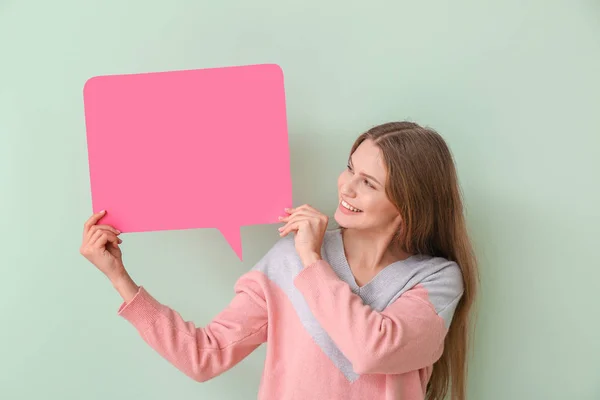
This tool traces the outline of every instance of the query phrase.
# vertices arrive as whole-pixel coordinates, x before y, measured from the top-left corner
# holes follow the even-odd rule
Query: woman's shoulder
[[[427,286],[432,285],[440,285],[453,289],[458,292],[462,292],[463,288],[463,282],[462,271],[460,267],[456,262],[444,257],[439,256],[421,255],[411,257],[412,277],[414,285],[419,284]]]
[[[275,260],[280,260],[288,258],[293,255],[296,255],[294,236],[291,234],[285,237],[278,238],[271,247],[265,256]]]
[[[292,278],[304,268],[295,247],[295,239],[293,233],[282,238],[278,238],[264,255],[255,265],[253,269],[263,272],[270,276],[272,276],[284,274]],[[329,248],[336,238],[336,230],[326,230],[323,241],[323,248]]]
[[[289,235],[282,238],[278,238],[269,249],[254,266],[252,269],[265,273],[267,276],[272,277],[298,269],[299,271],[302,266],[300,259],[297,254],[293,235]]]

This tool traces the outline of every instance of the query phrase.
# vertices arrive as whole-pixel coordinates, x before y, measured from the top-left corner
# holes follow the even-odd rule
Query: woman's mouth
[[[363,212],[362,210],[358,209],[350,204],[343,200],[341,200],[339,208],[340,208],[340,210],[346,214],[357,214]]]

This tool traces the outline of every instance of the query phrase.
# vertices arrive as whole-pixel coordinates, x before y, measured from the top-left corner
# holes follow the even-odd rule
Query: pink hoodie
[[[462,274],[457,264],[442,258],[419,255],[389,265],[370,282],[360,288],[356,283],[344,255],[341,231],[326,231],[322,252],[323,259],[306,268],[302,266],[294,247],[293,236],[280,239],[252,270],[242,276],[235,285],[235,296],[229,306],[203,328],[183,319],[176,311],[158,302],[142,287],[133,299],[119,308],[119,314],[133,325],[146,342],[173,365],[193,379],[202,382],[217,376],[231,368],[263,343],[268,341],[266,360],[258,398],[264,400],[353,400],[382,399],[423,400],[434,362],[442,355],[445,336],[463,289]]]

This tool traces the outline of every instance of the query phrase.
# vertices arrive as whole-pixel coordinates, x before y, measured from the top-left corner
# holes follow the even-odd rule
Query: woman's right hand
[[[123,241],[118,237],[121,232],[109,225],[97,225],[98,221],[106,214],[106,211],[102,211],[93,215],[84,223],[83,240],[80,249],[80,253],[93,264],[113,282],[125,274],[125,269],[122,260],[122,253],[119,245]]]

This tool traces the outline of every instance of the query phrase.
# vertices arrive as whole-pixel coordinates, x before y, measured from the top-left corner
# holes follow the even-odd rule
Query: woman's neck
[[[374,271],[378,271],[395,262],[410,257],[411,255],[401,250],[398,244],[391,245],[395,232],[379,232],[360,230],[349,228],[343,228],[341,232],[343,240],[346,258],[353,269],[366,269]]]

